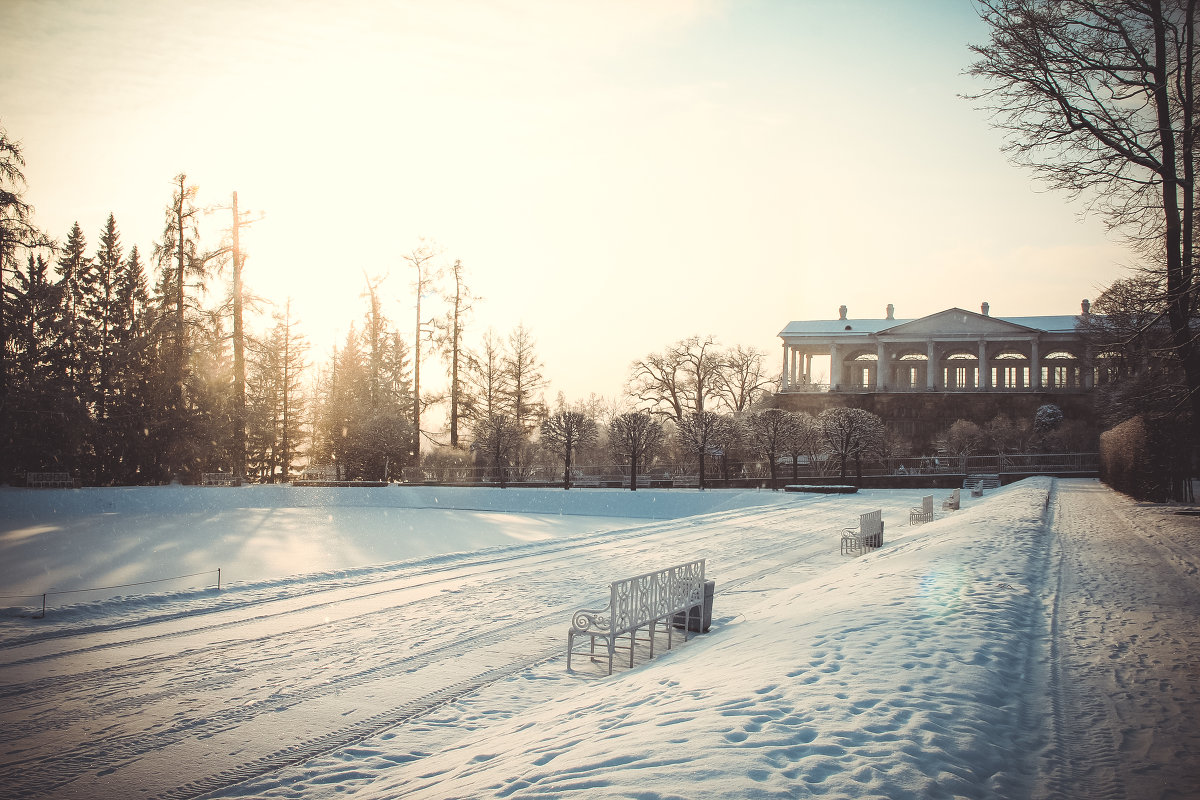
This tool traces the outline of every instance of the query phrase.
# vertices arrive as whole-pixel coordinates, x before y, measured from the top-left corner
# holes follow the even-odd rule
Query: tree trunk
[[[571,464],[571,454],[572,448],[568,440],[565,448],[564,469],[564,490],[570,490]]]
[[[232,231],[233,266],[233,319],[234,395],[234,423],[233,470],[235,479],[239,482],[244,482],[246,467],[246,401],[242,293],[242,263],[239,240],[239,222],[237,196],[236,190],[232,195],[233,226]],[[272,482],[275,474],[272,467]]]

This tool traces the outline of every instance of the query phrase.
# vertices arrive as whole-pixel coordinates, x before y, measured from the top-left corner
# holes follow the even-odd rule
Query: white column
[[[878,342],[877,346],[876,391],[884,391],[888,388],[890,381],[889,367],[887,362],[885,344],[882,342]]]
[[[991,379],[990,370],[987,357],[987,342],[981,340],[979,343],[979,373],[977,381],[977,389],[983,391],[991,388]]]
[[[1039,346],[1037,339],[1031,339],[1031,345],[1030,368],[1030,389],[1039,391],[1042,387],[1041,376],[1041,368]]]
[[[787,392],[790,384],[789,379],[790,372],[789,369],[789,356],[791,349],[786,342],[783,345],[781,377],[781,392]]]
[[[841,385],[841,365],[839,355],[839,349],[836,343],[830,342],[830,357],[831,361],[830,368],[830,389],[833,390]]]
[[[937,389],[936,376],[936,372],[938,367],[936,361],[936,350],[934,342],[931,339],[928,343],[927,362],[927,389],[932,390]]]

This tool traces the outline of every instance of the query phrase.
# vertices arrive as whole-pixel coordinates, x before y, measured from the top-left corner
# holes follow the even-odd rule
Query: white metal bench
[[[859,515],[860,523],[858,529],[846,528],[842,530],[841,551],[843,555],[864,553],[871,549],[882,547],[884,526],[881,509]]]
[[[705,559],[701,559],[610,583],[610,602],[605,608],[596,610],[582,609],[574,613],[568,634],[567,669],[571,669],[574,637],[578,635],[590,637],[590,657],[595,659],[597,637],[604,641],[608,664],[608,674],[612,675],[613,663],[618,637],[629,636],[630,668],[633,664],[638,629],[649,628],[650,657],[653,657],[655,626],[661,622],[666,624],[668,637],[667,646],[671,650],[674,616],[681,614],[686,616],[683,627],[686,642],[692,612],[703,615]]]
[[[219,472],[213,473],[202,473],[202,485],[207,486],[234,486],[236,480],[233,473]]]
[[[919,507],[915,507],[910,510],[910,525],[917,525],[934,520],[933,495],[927,495],[922,498],[922,505]]]
[[[956,488],[952,491],[951,495],[944,500],[942,506],[943,510],[960,510],[960,489]]]
[[[990,490],[1000,488],[1000,480],[999,475],[968,475],[964,481],[963,488],[970,490],[972,496],[982,496],[984,490]]]
[[[26,486],[32,488],[74,488],[75,484],[74,480],[69,472],[31,472],[25,474]]]

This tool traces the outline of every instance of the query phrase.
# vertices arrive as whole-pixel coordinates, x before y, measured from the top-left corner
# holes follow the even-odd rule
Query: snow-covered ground
[[[1132,503],[1094,482],[1033,479],[976,498],[922,526],[908,526],[908,510],[930,491],[867,491],[845,497],[762,492],[485,490],[418,488],[311,490],[275,487],[0,491],[0,595],[40,595],[0,610],[0,798],[189,797],[674,797],[1190,797],[1200,783],[1200,655],[1197,517]],[[584,656],[565,672],[565,634],[571,609],[604,603],[608,581],[701,556],[717,585],[712,632],[607,676]],[[857,559],[839,555],[839,530],[875,507],[884,511],[885,547]],[[189,572],[198,578],[51,598],[45,619],[35,619],[44,590],[137,583]],[[222,566],[222,590],[202,573]]]

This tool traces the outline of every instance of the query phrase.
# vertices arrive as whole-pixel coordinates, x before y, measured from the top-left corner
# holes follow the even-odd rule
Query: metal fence
[[[912,457],[869,460],[862,463],[860,472],[865,476],[904,475],[1004,474],[1095,474],[1099,464],[1099,453],[1004,453],[961,456]],[[404,480],[411,483],[428,482],[473,485],[562,485],[564,477],[562,464],[536,463],[505,468],[503,476],[490,466],[432,465],[405,472]],[[698,485],[699,471],[696,463],[654,461],[638,469],[638,486],[685,487]],[[718,457],[711,457],[705,467],[706,480],[752,481],[769,479],[772,474],[767,460],[739,460],[726,464]],[[575,486],[628,487],[630,471],[628,464],[582,464],[572,466],[571,484]],[[811,460],[801,457],[794,466],[791,458],[778,458],[776,472],[779,478],[801,477],[806,478],[826,477],[840,474],[840,462],[835,456]],[[851,458],[847,463],[847,474],[857,474],[856,464]]]

